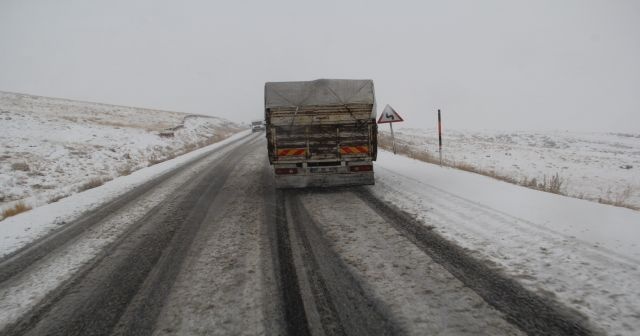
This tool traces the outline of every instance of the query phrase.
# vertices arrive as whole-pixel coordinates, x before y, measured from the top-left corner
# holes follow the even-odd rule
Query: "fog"
[[[445,129],[550,130],[640,132],[640,1],[575,0],[557,1],[241,1],[154,1],[148,0],[106,1],[47,1],[5,0],[0,3],[0,90],[6,91],[221,116],[241,123],[263,116],[263,86],[266,81],[310,80],[320,78],[367,78],[375,81],[379,112],[388,103],[405,118],[404,127],[434,128],[437,108],[442,109]]]

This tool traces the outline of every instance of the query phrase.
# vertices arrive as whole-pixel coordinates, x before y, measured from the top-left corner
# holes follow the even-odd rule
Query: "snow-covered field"
[[[485,260],[535,292],[552,297],[583,313],[596,325],[611,335],[638,335],[640,331],[640,222],[640,212],[634,210],[577,199],[526,188],[468,172],[418,161],[381,150],[376,166],[376,185],[370,188],[376,195],[410,213],[437,232],[460,245],[481,260]]]
[[[0,211],[20,201],[31,207],[35,207],[52,202],[121,175],[126,175],[137,170],[225,138],[241,130],[240,126],[224,119],[164,111],[67,100],[12,93],[0,92]]]
[[[571,196],[597,201],[601,199],[608,202],[621,203],[640,208],[640,134],[604,133],[587,133],[560,131],[534,132],[467,131],[444,129],[443,135],[443,158],[445,162],[467,164],[485,171],[493,171],[500,175],[509,177],[519,181],[535,179],[539,182],[556,174],[563,180],[562,193]],[[403,128],[394,132],[399,145],[405,145],[415,150],[426,151],[437,157],[438,140],[436,130]],[[388,134],[387,128],[381,128],[382,134]]]

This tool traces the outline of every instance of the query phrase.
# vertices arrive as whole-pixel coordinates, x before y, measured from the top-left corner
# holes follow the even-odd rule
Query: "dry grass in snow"
[[[453,133],[450,139],[445,138],[445,152],[442,165],[491,177],[496,179],[534,189],[636,210],[640,210],[640,174],[633,174],[633,169],[640,169],[640,140],[640,136],[613,134],[582,135],[562,134],[555,140],[553,134],[521,133],[501,134],[500,132],[475,134],[471,132],[466,133],[458,131]],[[440,164],[435,133],[428,135],[426,130],[396,131],[396,149],[399,154],[429,163]],[[377,138],[380,147],[387,150],[392,150],[392,140],[389,133],[382,131]],[[631,141],[618,143],[619,139]],[[637,148],[633,147],[635,141]]]
[[[96,177],[91,179],[90,180],[83,184],[78,188],[78,191],[82,191],[98,187],[104,184],[105,180],[105,179]]]
[[[3,219],[10,217],[29,210],[31,209],[31,207],[22,202],[18,202],[3,210],[0,214],[0,220]]]

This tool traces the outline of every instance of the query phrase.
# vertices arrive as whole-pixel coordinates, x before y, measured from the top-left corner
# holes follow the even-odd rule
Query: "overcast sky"
[[[374,79],[379,111],[389,103],[406,119],[404,126],[434,127],[436,109],[442,109],[445,127],[460,129],[617,131],[640,132],[640,0],[433,1],[232,1],[80,0],[0,0],[0,90],[220,116],[237,121],[246,121],[263,116],[263,82],[335,78]]]

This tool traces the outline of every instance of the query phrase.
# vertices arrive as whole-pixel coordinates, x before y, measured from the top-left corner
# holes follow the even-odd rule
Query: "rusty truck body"
[[[266,82],[265,87],[265,118],[269,160],[274,169],[277,188],[325,187],[374,184],[373,162],[377,155],[377,138],[376,107],[373,80],[320,79],[312,81],[286,82]]]

